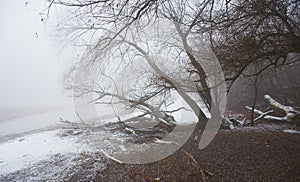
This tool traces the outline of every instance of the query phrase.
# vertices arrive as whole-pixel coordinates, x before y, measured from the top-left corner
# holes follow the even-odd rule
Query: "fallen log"
[[[269,95],[265,95],[264,97],[271,107],[280,111],[286,115],[284,116],[275,116],[269,115],[275,111],[271,110],[264,112],[257,109],[254,109],[253,112],[259,116],[253,120],[255,122],[261,119],[273,120],[277,121],[293,123],[293,124],[300,125],[300,111],[295,110],[293,107],[283,105],[274,99],[270,96]],[[245,106],[246,109],[251,111],[252,109],[251,107],[247,106]]]
[[[100,152],[102,152],[104,156],[120,164],[123,164],[124,162],[113,157],[107,153],[103,150],[100,150]]]

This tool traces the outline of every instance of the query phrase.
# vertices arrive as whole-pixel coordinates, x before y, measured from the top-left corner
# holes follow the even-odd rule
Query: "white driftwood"
[[[269,114],[275,111],[271,110],[264,112],[257,109],[254,109],[253,111],[258,115],[259,115],[255,120],[254,118],[254,122],[264,118],[264,119],[280,121],[292,122],[292,119],[296,117],[300,112],[295,110],[295,109],[290,106],[285,106],[275,100],[270,96],[269,95],[265,95],[264,97],[272,107],[273,107],[284,112],[286,114],[283,117],[273,116]],[[247,106],[244,107],[252,112],[252,109],[251,107]]]
[[[259,120],[260,119],[265,119],[272,120],[283,121],[283,118],[282,117],[278,117],[269,115],[267,115],[273,112],[273,110],[268,110],[270,111],[263,112],[257,109],[254,109],[254,113],[255,113],[260,116],[258,116],[258,117],[254,119],[254,122]],[[251,107],[247,106],[245,106],[246,109],[251,111],[252,109]]]
[[[285,106],[281,104],[268,95],[265,95],[264,97],[270,104],[272,106],[285,112],[286,114],[291,113],[296,113],[300,111],[297,111],[293,108],[290,106]]]
[[[246,124],[246,118],[245,118],[241,121],[242,120],[235,119],[235,120],[238,124],[242,126]]]
[[[281,104],[268,95],[265,95],[264,97],[270,104],[272,106],[278,109],[283,111],[286,115],[287,116],[283,117],[283,120],[290,122],[291,122],[294,117],[296,117],[296,115],[300,113],[300,112],[295,110],[295,109],[290,106],[285,106]]]
[[[99,150],[104,154],[104,156],[118,163],[123,164],[123,161],[121,161],[113,157],[104,151],[103,150]]]
[[[131,128],[127,128],[126,126],[125,130],[132,133],[133,135],[137,136],[136,132],[132,129]]]
[[[161,140],[157,138],[155,138],[154,142],[160,144],[173,144],[180,145],[178,143],[171,141],[167,141]]]

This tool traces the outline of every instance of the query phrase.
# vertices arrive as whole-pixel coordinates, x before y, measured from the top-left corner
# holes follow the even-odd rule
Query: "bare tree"
[[[66,42],[77,42],[77,45],[88,47],[81,66],[84,70],[93,64],[103,69],[99,72],[102,80],[92,84],[102,84],[92,88],[86,85],[73,85],[74,89],[81,92],[78,96],[93,92],[99,96],[93,102],[111,104],[115,102],[119,104],[124,104],[129,108],[142,110],[146,113],[156,113],[154,117],[162,119],[168,111],[160,107],[169,103],[161,98],[176,92],[189,106],[201,121],[207,121],[208,117],[201,109],[201,102],[203,102],[208,110],[218,110],[218,99],[214,96],[218,91],[212,89],[224,83],[211,84],[213,79],[220,77],[219,70],[209,74],[203,65],[210,65],[216,58],[211,50],[215,52],[220,61],[230,88],[233,82],[253,64],[263,65],[254,73],[248,74],[247,77],[256,77],[269,68],[293,63],[299,60],[300,47],[299,2],[278,0],[274,1],[265,0],[237,1],[233,0],[217,1],[212,0],[194,1],[177,0],[173,1],[165,0],[141,0],[129,1],[103,0],[99,1],[95,0],[84,1],[52,0],[49,7],[56,5],[61,5],[69,8],[71,12],[69,19],[60,28],[66,31]],[[120,70],[130,66],[137,61],[148,67],[138,74],[142,79],[131,81],[135,83],[143,79],[143,84],[139,83],[139,89],[127,90],[126,98],[115,85],[119,84],[110,72],[121,74]],[[155,30],[168,30],[163,34],[155,32],[154,27],[160,27]],[[294,59],[286,59],[292,54],[294,55]],[[153,105],[149,104],[154,100],[158,102]],[[102,85],[111,81],[111,85]],[[104,100],[110,97],[109,102]]]
[[[289,64],[295,61],[299,61],[300,46],[300,28],[299,1],[293,1],[275,0],[277,1],[262,0],[238,1],[230,0],[225,2],[225,8],[218,12],[213,21],[214,31],[216,37],[214,46],[214,50],[222,63],[226,75],[226,79],[231,82],[234,82],[245,69],[254,62],[264,63],[264,66],[254,74],[251,75],[259,74],[270,67],[275,67],[279,65]],[[298,55],[294,59],[290,60],[288,58],[290,54]]]
[[[94,102],[98,104],[106,104],[110,105],[123,104],[128,109],[142,111],[140,117],[150,115],[160,121],[170,121],[170,114],[185,109],[191,109],[201,122],[206,122],[209,117],[203,110],[203,106],[208,110],[213,110],[220,114],[219,108],[220,100],[225,96],[220,87],[225,88],[222,79],[222,73],[216,64],[217,60],[212,51],[209,44],[205,43],[205,37],[195,32],[204,26],[198,23],[199,18],[206,16],[212,5],[212,1],[194,2],[179,1],[142,1],[119,3],[115,1],[89,1],[85,3],[74,3],[67,1],[52,1],[52,4],[57,4],[75,8],[72,14],[73,18],[62,28],[68,32],[67,40],[72,41],[79,40],[87,49],[84,59],[75,71],[85,71],[91,67],[99,67],[98,80],[79,82],[73,84],[69,87],[74,89],[78,97],[93,92],[97,97]],[[163,108],[171,103],[175,94],[179,96],[190,108]],[[133,79],[128,73],[136,73]]]

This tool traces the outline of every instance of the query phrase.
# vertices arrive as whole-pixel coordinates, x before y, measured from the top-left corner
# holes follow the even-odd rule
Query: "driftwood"
[[[277,110],[278,110],[284,114],[286,115],[282,116],[275,116],[269,115],[275,111],[273,110],[271,110],[264,112],[257,109],[253,109],[254,113],[258,115],[258,117],[254,119],[254,122],[259,121],[257,120],[264,119],[277,121],[293,123],[299,125],[300,125],[300,111],[295,110],[293,107],[289,106],[282,105],[282,104],[278,102],[270,96],[269,95],[265,95],[264,97],[266,101],[270,104],[270,106]],[[247,106],[246,105],[246,109],[251,111],[252,109],[251,107]]]
[[[103,150],[99,150],[103,153],[104,156],[120,164],[123,164],[124,162],[113,157],[107,153]]]
[[[166,141],[158,139],[159,138],[154,138],[154,142],[160,144],[171,144],[180,145],[178,143],[171,141]]]
[[[153,126],[147,127],[135,127],[135,123],[127,124],[130,120],[126,120],[126,123],[122,121],[117,122],[113,123],[109,123],[105,124],[104,128],[112,132],[120,132],[125,134],[129,137],[128,141],[135,143],[143,143],[154,142],[158,143],[161,141],[155,141],[158,139],[164,138],[166,135],[174,129],[175,125],[170,125],[163,123],[165,122],[160,122]],[[137,120],[133,120],[134,121],[139,121]],[[144,122],[148,122],[146,121],[141,121]]]

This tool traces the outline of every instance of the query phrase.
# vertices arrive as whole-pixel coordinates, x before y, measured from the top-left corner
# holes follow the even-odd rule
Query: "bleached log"
[[[293,122],[292,121],[296,116],[300,114],[300,112],[295,110],[295,109],[290,106],[285,106],[281,104],[268,95],[265,95],[264,97],[270,104],[272,106],[275,108],[276,108],[284,112],[286,115],[286,116],[281,118],[284,120],[289,122]]]
[[[157,138],[155,138],[154,141],[155,143],[162,144],[173,144],[180,145],[178,143],[171,141],[167,141],[161,140]]]
[[[268,95],[265,95],[264,98],[268,101],[271,106],[284,112],[285,114],[285,116],[281,117],[268,115],[273,112],[275,111],[271,110],[268,111],[264,112],[263,112],[257,109],[253,109],[254,113],[255,113],[258,115],[259,115],[255,120],[254,118],[254,122],[264,118],[264,119],[280,121],[293,122],[294,122],[293,120],[298,116],[300,115],[300,112],[296,110],[290,106],[285,106],[278,102]],[[245,106],[245,108],[251,111],[252,111],[252,108],[248,106]]]
[[[283,111],[285,114],[292,113],[296,113],[300,111],[297,111],[293,108],[290,106],[285,106],[275,100],[270,96],[269,95],[265,95],[264,97],[270,104],[272,106]]]
[[[254,113],[258,114],[260,116],[253,120],[256,121],[260,119],[276,120],[277,121],[284,121],[284,117],[280,117],[268,115],[268,114],[274,112],[271,110],[272,111],[263,112],[259,110],[255,109],[254,110],[253,109]],[[245,106],[245,108],[251,111],[252,109],[251,107],[247,106]]]
[[[127,127],[126,126],[125,130],[131,133],[136,136],[137,136],[136,132],[132,129]]]
[[[123,164],[123,161],[121,161],[113,157],[107,153],[103,150],[99,150],[104,154],[104,156],[118,163]]]
[[[257,109],[254,109],[253,112],[260,116],[258,116],[258,117],[254,119],[254,122],[260,120],[258,119],[263,119],[274,120],[281,121],[283,120],[282,117],[271,116],[267,114],[269,114],[275,111],[271,110],[268,111],[264,112],[263,112]],[[252,111],[252,109],[251,107],[247,106],[245,106],[246,109]]]
[[[254,119],[254,123],[255,122],[263,118],[264,118],[269,114],[275,112],[273,110],[269,110],[269,111],[263,113],[258,117]],[[251,108],[250,107],[250,109],[251,109]]]

